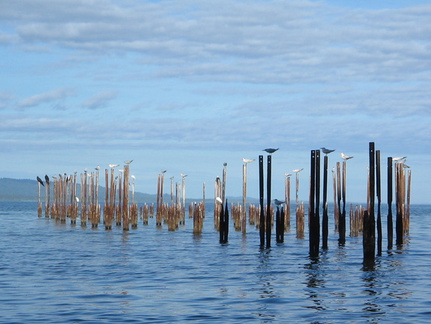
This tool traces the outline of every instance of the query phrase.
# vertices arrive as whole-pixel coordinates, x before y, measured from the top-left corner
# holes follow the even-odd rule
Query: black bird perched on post
[[[264,151],[270,154],[271,154],[277,151],[279,148],[274,149],[276,148],[267,148],[262,151]]]
[[[38,175],[37,177],[37,181],[43,186],[44,186],[44,184],[42,180]]]
[[[321,147],[322,152],[326,155],[335,151],[335,149],[331,150],[332,149],[326,149],[325,147]]]
[[[45,175],[45,179],[47,184],[49,185],[49,179],[48,175]]]

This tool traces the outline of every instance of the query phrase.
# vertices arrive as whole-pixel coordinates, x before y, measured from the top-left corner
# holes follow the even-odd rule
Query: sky
[[[406,156],[412,175],[411,203],[430,203],[431,127],[431,1],[409,0],[365,1],[204,0],[163,1],[125,0],[22,0],[18,1],[0,0],[0,140],[1,146],[0,177],[34,179],[38,176],[90,171],[100,164],[102,171],[110,164],[121,164],[132,159],[131,172],[136,178],[136,191],[156,193],[157,175],[167,169],[165,189],[169,187],[169,177],[181,184],[181,174],[187,174],[187,198],[200,198],[205,184],[207,197],[213,197],[215,177],[222,176],[223,163],[227,163],[226,196],[242,196],[242,158],[257,159],[248,165],[248,196],[258,197],[258,157],[268,155],[261,150],[269,147],[280,148],[272,157],[272,197],[283,200],[285,174],[301,167],[299,199],[307,201],[310,170],[310,151],[325,147],[336,150],[329,155],[329,168],[342,161],[340,152],[355,157],[347,162],[347,202],[358,203],[366,201],[368,146],[372,141],[380,152],[385,169],[387,157]],[[387,183],[384,171],[381,182]]]

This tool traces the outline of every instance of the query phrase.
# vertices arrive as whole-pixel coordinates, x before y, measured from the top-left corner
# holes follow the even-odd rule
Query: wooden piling
[[[265,219],[264,206],[263,202],[264,200],[264,176],[263,155],[259,155],[259,190],[260,212],[259,224],[260,238],[260,247],[263,247],[265,243]]]
[[[375,258],[375,215],[374,211],[375,197],[375,146],[373,142],[369,142],[369,147],[369,205],[364,215],[363,240],[363,257],[364,263],[374,262]]]
[[[387,202],[388,206],[387,225],[388,246],[388,250],[391,250],[393,247],[393,217],[392,212],[393,190],[393,164],[392,157],[388,157],[387,160]]]
[[[322,203],[323,207],[322,224],[322,248],[324,249],[328,249],[328,207],[327,198],[328,166],[328,157],[326,154],[324,157],[323,179],[323,192]]]
[[[266,246],[268,249],[271,245],[271,227],[272,223],[271,202],[271,164],[272,160],[271,155],[268,155],[267,158],[267,204],[266,235]]]
[[[284,241],[284,226],[285,228],[284,219],[285,219],[284,210],[282,206],[280,211],[279,207],[278,206],[276,212],[276,242],[279,243],[283,243]]]
[[[376,172],[376,187],[377,207],[377,255],[380,256],[382,255],[382,232],[381,211],[381,176],[380,155],[380,150],[376,150],[376,156],[375,154],[376,164],[376,168],[375,172]]]
[[[290,211],[290,192],[291,188],[290,179],[290,174],[287,174],[285,178],[285,202],[286,208],[284,214],[285,214],[285,218],[284,221],[285,227],[284,231],[287,232],[291,231],[290,230],[290,221],[291,216]]]
[[[309,204],[309,215],[308,219],[309,227],[309,249],[310,257],[317,257],[319,253],[319,242],[320,238],[319,227],[319,216],[318,212],[319,208],[319,191],[318,187],[320,184],[319,177],[320,179],[320,155],[318,150],[311,150],[310,181]]]

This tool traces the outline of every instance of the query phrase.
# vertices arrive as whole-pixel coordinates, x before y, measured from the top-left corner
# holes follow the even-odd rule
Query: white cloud
[[[19,111],[30,107],[34,107],[43,104],[47,103],[60,101],[65,99],[75,94],[75,89],[70,87],[65,88],[60,88],[52,90],[23,99],[18,101],[16,107]]]
[[[80,105],[85,108],[92,109],[102,108],[108,104],[109,102],[117,97],[118,92],[113,90],[109,90],[107,91],[103,91],[96,94],[85,101]]]

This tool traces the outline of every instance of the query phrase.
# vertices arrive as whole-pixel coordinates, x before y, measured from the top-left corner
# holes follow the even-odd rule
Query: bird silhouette
[[[328,149],[324,147],[321,147],[322,152],[326,155],[335,151],[335,149]]]
[[[339,154],[341,155],[342,159],[346,161],[353,158],[353,156],[348,156],[343,153]]]
[[[250,163],[256,160],[254,159],[248,159],[244,158],[242,159],[244,163]]]
[[[279,206],[285,203],[285,201],[281,201],[277,199],[274,199],[274,203],[278,206]]]
[[[270,154],[271,154],[277,151],[278,150],[280,149],[278,148],[267,148],[262,151],[264,151]]]
[[[49,184],[49,179],[48,175],[45,175],[45,181],[48,186]]]
[[[44,186],[44,184],[42,180],[38,175],[37,177],[37,181],[43,186]]]

